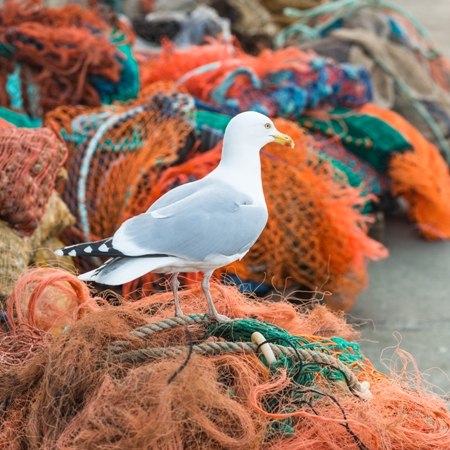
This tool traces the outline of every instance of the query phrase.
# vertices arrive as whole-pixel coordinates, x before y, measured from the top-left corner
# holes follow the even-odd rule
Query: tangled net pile
[[[60,105],[83,104],[95,106],[115,100],[125,100],[136,97],[139,87],[137,64],[131,52],[128,38],[120,23],[116,20],[110,23],[97,12],[85,9],[77,5],[69,5],[57,9],[44,7],[41,1],[15,1],[7,0],[0,10],[0,106],[11,108],[26,113],[30,116],[40,117],[46,112]]]
[[[408,212],[412,220],[417,224],[422,235],[428,239],[450,239],[450,210],[448,202],[450,194],[450,178],[448,165],[436,146],[429,141],[412,125],[397,113],[369,104],[362,108],[363,112],[383,119],[390,124],[412,143],[413,149],[407,152],[395,154],[390,163],[389,171],[392,181],[392,191],[394,195],[402,196],[409,204]]]
[[[266,50],[256,57],[247,54],[236,47],[213,40],[209,45],[193,47],[183,51],[166,44],[158,58],[151,58],[141,64],[141,78],[144,86],[157,81],[165,80],[173,81],[184,87],[194,96],[207,103],[232,113],[248,110],[255,110],[273,117],[298,118],[306,109],[331,104],[338,104],[353,107],[360,106],[371,99],[371,85],[365,70],[354,67],[336,64],[330,60],[292,48],[274,51]]]
[[[277,30],[296,19],[280,17],[286,0],[205,0],[232,19],[231,29],[241,39],[219,40],[217,26],[209,32],[205,20],[197,43],[209,33],[217,38],[183,50],[164,41],[160,53],[132,54],[132,32],[111,10],[91,0],[89,10],[71,4],[58,9],[46,8],[41,0],[6,0],[0,8],[0,251],[0,302],[5,303],[0,315],[0,448],[13,450],[64,449],[225,449],[404,450],[450,448],[450,414],[443,399],[427,390],[410,355],[398,350],[400,368],[382,375],[362,353],[355,330],[321,303],[341,311],[349,309],[367,282],[367,261],[386,257],[387,249],[367,235],[381,197],[400,196],[408,202],[410,216],[427,239],[450,239],[449,112],[450,70],[422,36],[394,15],[365,10],[374,0],[338,0],[306,13],[290,11],[300,19],[274,39]],[[223,132],[232,115],[245,110],[257,110],[273,118],[277,128],[293,137],[297,148],[291,152],[271,144],[261,150],[262,177],[269,213],[268,226],[244,259],[216,272],[216,278],[241,282],[239,287],[215,283],[210,286],[218,311],[232,320],[218,323],[201,314],[206,302],[193,276],[185,280],[180,297],[186,316],[174,317],[173,296],[153,273],[122,287],[122,295],[107,290],[96,296],[72,274],[56,268],[24,271],[27,266],[54,264],[52,248],[65,245],[110,237],[124,220],[141,213],[171,188],[207,175],[220,161]],[[244,296],[239,290],[247,283],[269,290],[293,292],[292,297],[269,301]],[[148,21],[144,32],[158,43],[164,30]],[[98,266],[101,258],[87,258],[77,263],[82,271]],[[296,292],[301,290],[317,292],[304,308]],[[315,7],[322,0],[295,0],[290,6]],[[399,115],[378,105],[389,105],[421,129],[421,133]],[[260,46],[297,44],[259,53]],[[423,60],[423,72],[407,70]],[[35,130],[15,128],[7,122],[26,127],[46,126]],[[224,32],[228,30],[222,19],[215,24]],[[311,39],[300,47],[298,36]],[[140,2],[151,10],[153,1]]]
[[[173,307],[170,294],[164,293],[110,307],[103,299],[91,298],[85,285],[67,273],[54,269],[30,271],[21,279],[9,301],[8,319],[13,332],[0,334],[1,361],[0,370],[0,402],[3,417],[0,426],[0,442],[3,448],[121,449],[126,448],[170,449],[186,448],[211,449],[287,449],[298,448],[331,449],[446,449],[450,444],[450,416],[442,400],[424,390],[417,376],[408,378],[405,355],[403,371],[388,377],[378,373],[360,351],[354,331],[340,318],[319,305],[309,312],[300,312],[286,302],[256,302],[239,294],[235,288],[216,285],[212,289],[219,311],[234,320],[216,325],[195,312],[202,309],[203,297],[197,289],[181,292],[182,301],[189,315],[178,319],[172,317]],[[275,360],[270,363],[261,352],[264,346],[273,349]],[[266,343],[257,345],[250,339],[255,331],[261,332]],[[46,309],[49,304],[55,305],[51,316],[59,322],[53,323]]]
[[[335,0],[333,4],[320,6],[305,13],[291,8],[287,13],[295,17],[295,22],[281,32],[276,39],[277,46],[296,46],[305,51],[313,50],[325,57],[329,57],[342,64],[348,63],[364,67],[369,71],[373,85],[374,101],[379,106],[391,109],[400,114],[411,124],[419,129],[424,136],[439,148],[447,162],[450,163],[450,66],[448,61],[434,45],[428,30],[408,11],[389,1],[357,0]]]
[[[65,172],[62,166],[67,155],[67,149],[63,142],[48,128],[32,129],[17,128],[10,124],[0,124],[0,304],[10,294],[16,280],[30,264],[45,265],[53,258],[51,249],[61,245],[57,237],[65,227],[72,224],[73,219],[64,203],[57,194],[56,190],[64,179]]]
[[[11,127],[0,128],[0,218],[10,223],[14,229],[25,235],[30,235],[37,227],[43,216],[55,184],[55,180],[62,166],[67,155],[67,150],[63,142],[57,139],[55,135],[51,130],[44,128],[36,130],[22,129]]]

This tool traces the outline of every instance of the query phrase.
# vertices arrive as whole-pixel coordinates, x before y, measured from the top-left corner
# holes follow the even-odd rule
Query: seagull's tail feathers
[[[102,240],[78,244],[62,248],[55,251],[55,254],[59,256],[87,256],[120,257],[125,255],[112,246],[112,238],[108,238]]]
[[[176,257],[158,256],[153,257],[124,257],[112,258],[98,268],[89,272],[79,275],[78,279],[85,281],[91,281],[102,284],[114,286],[124,284],[140,277],[150,272],[169,267],[176,262]]]

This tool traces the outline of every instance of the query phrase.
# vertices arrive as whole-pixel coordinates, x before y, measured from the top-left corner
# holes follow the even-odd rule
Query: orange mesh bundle
[[[31,235],[38,225],[43,216],[49,199],[55,185],[55,180],[67,155],[67,150],[65,146],[55,135],[51,130],[45,128],[35,129],[21,129],[8,126],[0,128],[0,218],[10,223],[13,228],[24,235]]]
[[[147,208],[147,196],[163,170],[178,159],[178,151],[185,145],[186,137],[193,128],[186,119],[194,105],[191,97],[177,92],[168,84],[160,83],[147,88],[135,102],[98,108],[76,107],[61,107],[47,114],[46,121],[63,135],[69,147],[69,154],[66,164],[69,176],[63,196],[71,211],[77,219],[77,226],[65,237],[73,243],[109,237],[114,233],[123,221],[130,217],[144,212]]]
[[[8,315],[12,330],[16,330],[16,325],[47,332],[56,333],[62,332],[66,327],[71,326],[84,315],[86,311],[99,309],[95,300],[91,298],[88,287],[68,272],[58,269],[35,269],[24,274],[18,281],[8,302]]]
[[[304,314],[286,302],[256,302],[243,296],[233,288],[213,284],[212,291],[219,311],[237,319],[223,326],[229,327],[246,321],[270,328],[270,324],[249,319],[250,315],[262,321],[270,317],[272,322],[304,342],[321,342],[322,348],[313,358],[326,355],[340,367],[346,367],[347,382],[333,381],[318,373],[308,386],[294,383],[295,376],[282,359],[270,367],[252,351],[240,354],[226,347],[230,342],[218,336],[205,339],[205,328],[210,330],[208,322],[178,325],[170,320],[173,309],[170,293],[160,294],[117,306],[102,305],[98,311],[90,310],[61,335],[42,334],[16,364],[0,365],[0,401],[3,406],[0,427],[0,445],[11,450],[48,448],[73,449],[101,448],[106,450],[135,448],[158,449],[289,449],[298,448],[325,450],[333,449],[412,450],[417,448],[443,450],[450,447],[450,414],[443,399],[427,391],[420,382],[420,374],[407,372],[408,361],[414,362],[404,353],[399,353],[403,364],[399,372],[386,376],[377,372],[366,358],[351,366],[337,360],[342,351],[335,348],[339,333],[353,339],[356,333],[342,319],[320,306]],[[27,327],[16,327],[13,341],[8,333],[0,333],[1,359],[17,357],[17,347],[30,341]],[[199,288],[179,293],[189,312],[201,310],[204,300]],[[56,298],[60,294],[52,288],[59,280],[41,277],[38,284],[41,294],[47,290]],[[209,344],[224,350],[219,353],[198,353],[196,346]],[[68,285],[74,294],[83,290],[82,283],[73,276]],[[300,359],[295,371],[305,370],[309,363]],[[138,333],[131,331],[146,324]],[[303,348],[303,358],[310,354]]]
[[[402,196],[407,200],[411,219],[416,222],[422,235],[428,239],[450,239],[450,177],[448,165],[441,155],[438,149],[430,142],[413,126],[397,113],[377,106],[373,104],[367,104],[360,111],[378,117],[391,125],[405,137],[413,145],[413,150],[393,155],[390,163],[389,172],[392,179],[392,193],[396,196]]]
[[[269,282],[282,289],[286,284],[315,290],[318,286],[335,294],[326,299],[333,308],[348,310],[367,283],[367,259],[376,260],[387,256],[387,250],[379,243],[367,236],[367,225],[370,219],[358,210],[367,200],[358,189],[349,187],[345,181],[336,179],[337,175],[330,163],[321,160],[309,149],[310,141],[297,124],[283,119],[274,119],[277,128],[293,137],[297,146],[293,152],[272,144],[262,149],[262,171],[264,190],[269,212],[269,221],[261,236],[243,260],[228,267],[228,273],[235,273],[243,279],[261,282]],[[169,169],[162,174],[160,181],[153,189],[148,199],[149,205],[173,186],[186,182],[193,178],[198,179],[210,172],[219,163],[221,147],[220,143],[216,148],[185,163]]]
[[[9,122],[5,120],[0,118],[0,128],[10,128],[14,126]]]
[[[220,63],[224,64],[235,57],[238,58],[244,57],[245,53],[237,46],[224,43],[214,40],[209,40],[209,45],[194,46],[188,51],[184,51],[176,48],[173,44],[168,41],[163,41],[162,49],[158,57],[152,56],[142,60],[140,66],[140,73],[142,86],[146,86],[160,80],[171,81],[176,81],[180,80],[182,76],[199,67],[212,63]]]
[[[57,27],[78,25],[84,27],[91,28],[96,31],[108,29],[108,25],[99,15],[96,11],[84,8],[79,5],[71,4],[67,4],[60,8],[49,8],[45,7],[45,2],[41,0],[5,0],[4,5],[1,11],[2,15],[2,26],[8,27],[17,25],[26,22],[36,22],[44,25]]]
[[[124,58],[109,41],[110,28],[98,13],[73,5],[55,9],[43,7],[39,2],[26,2],[8,1],[0,10],[0,49],[14,49],[12,53],[6,50],[0,52],[0,80],[3,80],[0,91],[0,105],[9,107],[11,100],[6,89],[6,81],[8,76],[14,72],[17,62],[20,66],[21,95],[24,109],[29,115],[40,116],[45,112],[63,104],[76,104],[99,105],[101,101],[99,93],[93,84],[93,79],[100,77],[107,82],[117,83],[120,78],[121,62]]]

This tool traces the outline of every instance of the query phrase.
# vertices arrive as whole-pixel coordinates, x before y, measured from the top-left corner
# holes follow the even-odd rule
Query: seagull
[[[124,221],[112,237],[98,241],[78,244],[56,250],[56,255],[81,256],[102,256],[111,257],[103,265],[89,272],[79,275],[79,279],[107,285],[121,285],[151,272],[172,274],[170,285],[173,292],[176,316],[183,316],[178,295],[179,282],[178,277],[179,272],[203,272],[202,288],[207,301],[209,318],[220,322],[228,319],[217,312],[210,291],[210,279],[214,270],[243,258],[259,237],[266,225],[268,218],[268,212],[262,187],[260,149],[268,143],[274,142],[293,148],[294,142],[291,137],[279,132],[269,118],[259,112],[247,111],[233,117],[225,130],[221,160],[217,167],[202,179],[181,185],[169,191],[149,207],[148,211]]]

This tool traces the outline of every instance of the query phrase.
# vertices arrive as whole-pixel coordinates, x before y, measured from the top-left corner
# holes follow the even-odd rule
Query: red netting
[[[24,110],[31,115],[40,116],[45,112],[63,104],[75,104],[100,105],[100,97],[92,82],[95,77],[102,77],[107,82],[119,82],[121,67],[120,61],[124,58],[110,42],[109,37],[111,29],[99,14],[76,5],[69,5],[58,9],[42,7],[42,2],[32,1],[18,2],[8,0],[0,10],[0,47],[14,50],[0,52],[0,99],[0,106],[10,106],[10,99],[6,89],[6,79],[19,63],[20,69],[21,96]]]
[[[27,327],[57,334],[63,332],[65,328],[71,325],[81,318],[88,311],[93,311],[99,308],[95,300],[90,297],[89,288],[84,284],[79,282],[72,274],[56,269],[46,268],[48,269],[35,269],[24,274],[15,285],[14,290],[8,301],[8,315],[11,319],[10,324],[14,331],[17,324],[27,324]]]
[[[242,57],[246,54],[236,46],[225,45],[217,41],[211,41],[209,45],[195,46],[193,51],[183,52],[175,48],[173,44],[166,41],[163,46],[161,54],[156,57],[152,56],[147,60],[145,59],[141,61],[140,69],[141,81],[142,85],[146,86],[157,81],[163,80],[170,81],[178,81],[184,75],[192,70],[210,63],[224,63],[235,55],[237,58]],[[216,71],[209,74],[216,77]],[[202,87],[197,86],[198,90]],[[205,82],[204,89],[207,85]],[[186,85],[188,89],[190,85]]]
[[[94,31],[99,31],[109,28],[108,24],[102,19],[96,11],[84,8],[79,5],[71,4],[64,5],[62,8],[48,8],[44,6],[45,1],[39,0],[5,0],[3,8],[1,10],[1,20],[0,24],[5,27],[16,26],[25,22],[36,22],[42,25],[59,27],[62,26],[77,26],[90,28]]]
[[[67,155],[67,150],[65,146],[55,135],[51,130],[45,128],[37,129],[21,129],[9,126],[0,129],[0,217],[10,223],[13,228],[25,235],[29,235],[35,230],[44,214],[51,193],[54,188],[56,177]]]

